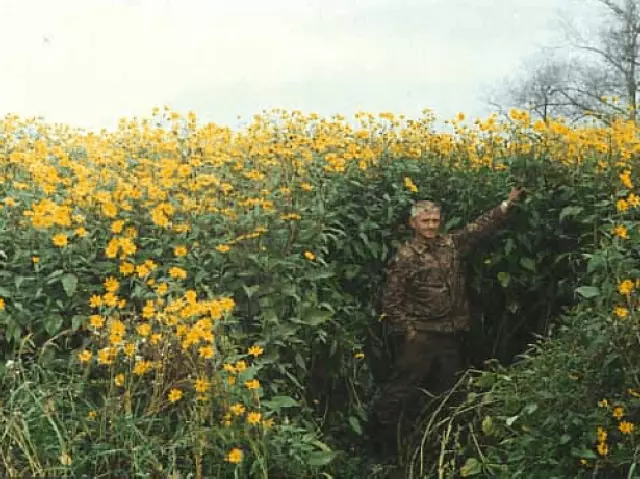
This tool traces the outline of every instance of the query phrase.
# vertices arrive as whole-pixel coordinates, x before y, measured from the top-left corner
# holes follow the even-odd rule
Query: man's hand
[[[508,196],[508,201],[512,203],[518,200],[520,197],[525,191],[524,187],[513,187]]]

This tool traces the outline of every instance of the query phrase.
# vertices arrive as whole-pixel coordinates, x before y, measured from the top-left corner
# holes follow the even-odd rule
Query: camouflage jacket
[[[382,311],[385,315],[392,332],[405,332],[412,327],[418,331],[434,331],[447,333],[470,330],[470,316],[463,262],[464,257],[479,240],[498,229],[509,214],[499,206],[482,215],[462,229],[431,239],[414,238],[401,246],[388,267],[387,287],[382,296]]]

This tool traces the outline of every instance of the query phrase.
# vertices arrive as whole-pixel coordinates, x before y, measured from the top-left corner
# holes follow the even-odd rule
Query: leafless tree
[[[638,91],[640,51],[640,0],[589,0],[599,6],[602,13],[602,19],[596,31],[583,32],[569,21],[564,22],[568,46],[563,49],[562,57],[543,51],[527,63],[522,76],[511,80],[499,103],[529,109],[531,113],[543,119],[560,115],[576,121],[592,113],[607,124],[615,116],[623,115],[636,122],[638,111]],[[494,99],[493,106],[497,104]]]

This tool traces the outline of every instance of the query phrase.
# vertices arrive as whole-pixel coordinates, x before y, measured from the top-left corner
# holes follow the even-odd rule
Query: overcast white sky
[[[194,109],[202,119],[235,126],[238,114],[247,118],[265,108],[280,107],[324,114],[391,111],[417,117],[424,107],[434,108],[439,118],[451,117],[460,111],[483,116],[488,112],[482,101],[483,88],[495,84],[520,67],[522,61],[557,34],[556,10],[572,2],[563,0],[0,0],[0,115],[10,112],[24,116],[43,115],[46,120],[67,122],[87,128],[114,127],[121,116],[148,115],[152,107],[166,105],[183,112]]]

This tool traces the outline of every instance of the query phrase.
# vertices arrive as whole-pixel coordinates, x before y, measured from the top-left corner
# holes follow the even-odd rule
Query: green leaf
[[[510,274],[507,272],[500,271],[502,272],[498,272],[497,277],[498,280],[503,288],[507,288],[510,282]]]
[[[587,298],[592,298],[598,296],[600,293],[600,289],[594,286],[582,286],[575,289],[575,292],[581,295],[582,297]]]
[[[308,280],[315,281],[327,279],[335,276],[335,273],[332,271],[324,269],[316,269],[308,271],[305,275],[304,278]]]
[[[457,217],[453,217],[446,222],[444,226],[444,231],[447,232],[461,224],[462,220],[462,218],[455,216]]]
[[[288,396],[276,396],[268,400],[262,402],[263,405],[277,412],[282,408],[297,407],[298,403],[292,398]]]
[[[511,426],[519,417],[519,415],[515,415],[515,416],[508,417],[505,421],[505,422],[507,426]]]
[[[489,436],[493,435],[495,429],[493,424],[493,420],[491,416],[487,416],[483,419],[482,424],[482,430],[485,435]]]
[[[564,208],[560,212],[559,216],[559,220],[561,221],[565,218],[569,216],[575,216],[582,212],[583,211],[583,207],[573,206],[568,206]]]
[[[508,238],[506,241],[504,249],[505,255],[509,256],[511,252],[515,247],[515,243],[513,239],[514,238]]]
[[[333,461],[338,454],[338,452],[334,451],[315,451],[310,453],[308,457],[307,463],[312,466],[318,466],[316,467],[328,465],[332,461]]]
[[[524,268],[532,272],[535,272],[536,266],[535,262],[532,258],[523,257],[520,261],[520,265]]]
[[[62,326],[63,322],[63,318],[59,315],[53,315],[48,317],[44,320],[44,324],[45,330],[48,334],[52,336],[59,332]]]
[[[273,333],[276,337],[280,337],[285,338],[296,334],[300,327],[299,325],[288,323],[280,323],[273,329]]]
[[[588,274],[593,273],[593,272],[602,268],[602,266],[606,264],[604,260],[601,256],[597,256],[593,255],[589,260],[587,264],[587,272]]]
[[[6,298],[10,298],[12,295],[12,293],[7,289],[3,287],[0,287],[0,297]]]
[[[356,417],[352,416],[350,416],[348,420],[349,424],[356,434],[361,435],[362,435],[362,428],[359,421]]]
[[[79,315],[74,315],[72,318],[72,329],[73,331],[77,331],[84,322],[85,320],[85,316]]]
[[[70,273],[66,273],[66,274],[62,276],[61,280],[64,290],[68,297],[72,297],[76,290],[78,282],[78,280],[76,276]]]
[[[302,322],[308,325],[317,326],[329,320],[332,316],[332,312],[313,308],[305,310],[302,316]]]
[[[571,449],[571,456],[577,458],[592,459],[596,459],[597,457],[595,453],[592,449],[585,447],[577,448],[579,447],[575,447]]]
[[[481,463],[477,459],[473,458],[468,458],[464,465],[460,470],[461,477],[468,477],[477,475],[482,472],[482,468]]]
[[[250,286],[242,285],[242,287],[244,290],[247,296],[247,298],[251,298],[252,297],[254,293],[258,291],[260,287],[260,285],[256,285]]]

